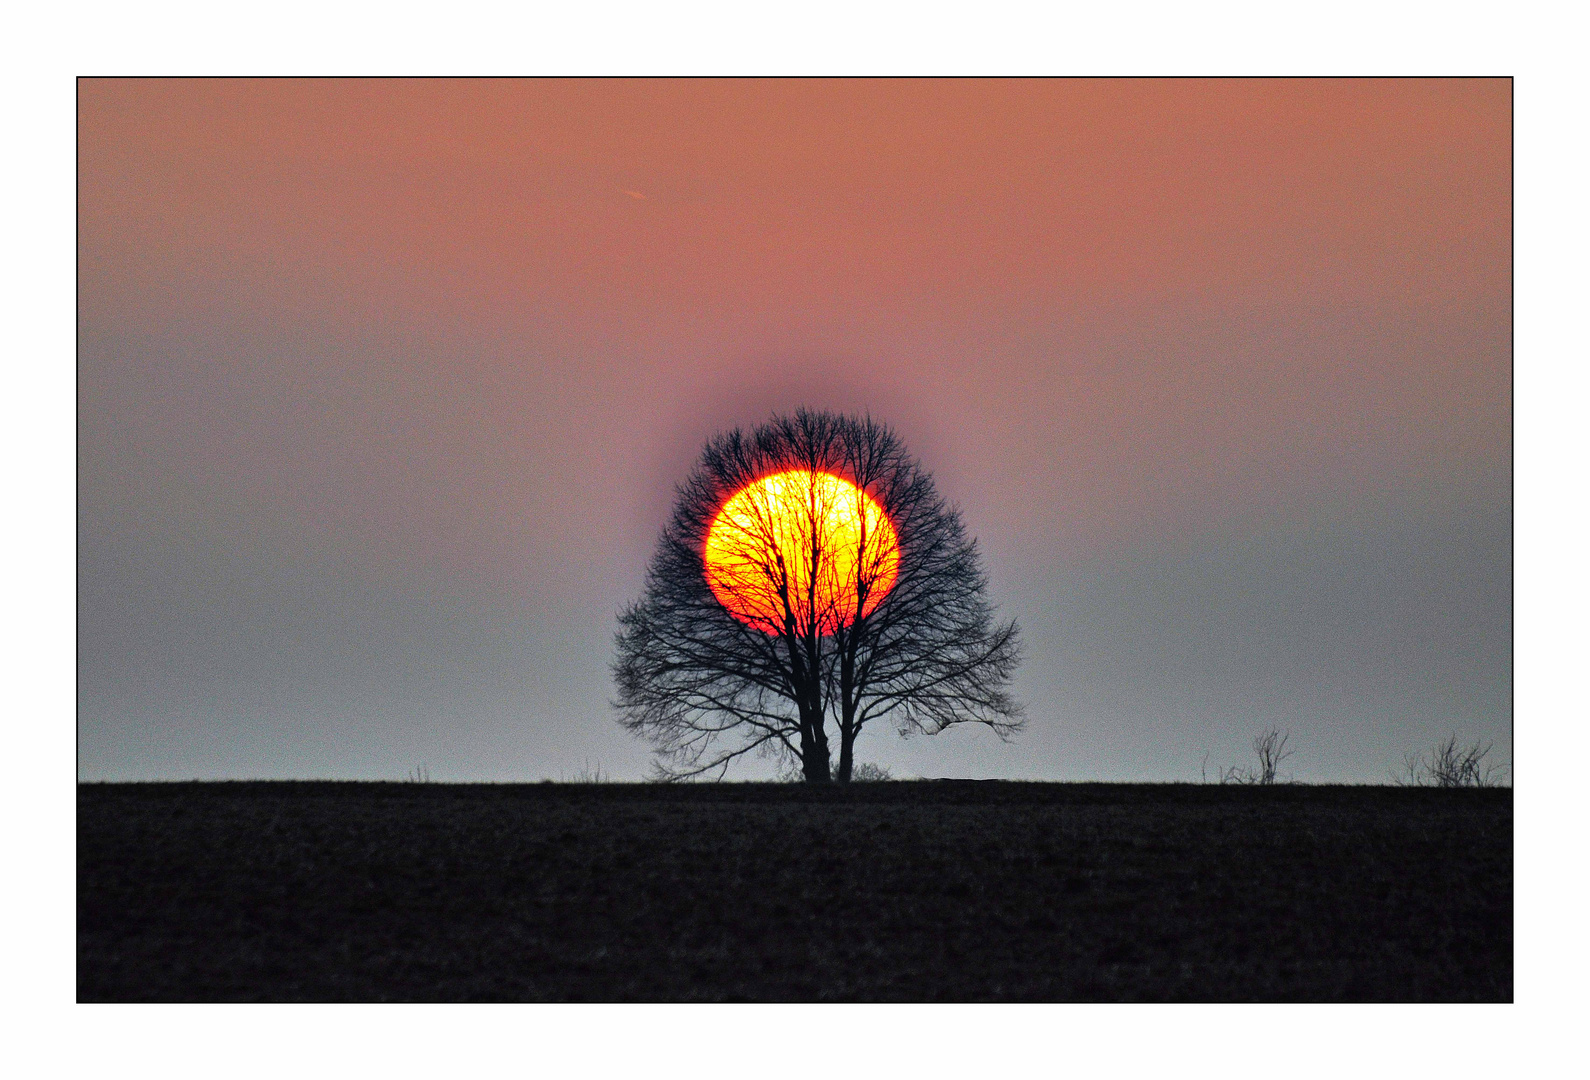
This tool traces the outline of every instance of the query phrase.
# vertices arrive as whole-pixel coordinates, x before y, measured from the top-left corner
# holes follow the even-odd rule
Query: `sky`
[[[1250,758],[1249,741],[1272,726],[1290,732],[1297,780],[1371,782],[1449,733],[1512,759],[1511,85],[1507,80],[977,81],[83,81],[79,83],[78,771],[82,780],[278,777],[400,778],[423,762],[438,781],[643,776],[649,751],[617,725],[610,672],[617,612],[636,597],[678,483],[712,434],[802,406],[869,413],[895,426],[978,537],[997,611],[1021,623],[1026,655],[1015,684],[1029,727],[1009,744],[971,727],[911,741],[868,729],[856,753],[901,775],[1183,781]]]

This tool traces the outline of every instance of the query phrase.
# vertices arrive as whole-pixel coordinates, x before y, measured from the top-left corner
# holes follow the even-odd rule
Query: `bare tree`
[[[1291,732],[1283,734],[1274,728],[1255,737],[1252,744],[1258,763],[1257,768],[1233,765],[1220,772],[1219,776],[1221,784],[1256,784],[1267,785],[1276,783],[1280,763],[1294,754],[1294,750],[1287,748]]]
[[[1021,709],[1006,689],[1020,658],[1017,626],[993,621],[975,541],[891,428],[870,419],[801,410],[747,432],[738,428],[710,441],[684,484],[647,574],[644,596],[621,614],[614,669],[621,723],[655,745],[658,775],[673,779],[725,774],[731,761],[753,752],[797,763],[806,782],[851,781],[856,738],[868,723],[886,719],[902,735],[938,732],[959,723],[981,723],[1004,739],[1022,727]],[[839,738],[837,766],[832,761],[830,728]]]
[[[1494,744],[1481,745],[1477,740],[1466,748],[1460,747],[1454,733],[1446,742],[1437,744],[1424,754],[1409,753],[1404,759],[1403,771],[1393,777],[1398,783],[1407,786],[1431,786],[1447,788],[1497,786],[1506,775],[1507,767],[1495,764],[1481,765]]]

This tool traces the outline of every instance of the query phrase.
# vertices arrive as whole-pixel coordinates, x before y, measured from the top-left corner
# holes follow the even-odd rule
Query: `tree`
[[[734,760],[752,752],[796,763],[807,783],[852,780],[855,739],[868,723],[887,719],[901,735],[936,733],[959,723],[980,723],[1005,739],[1023,727],[1022,710],[1006,689],[1020,658],[1017,625],[993,621],[975,540],[895,433],[877,420],[802,410],[747,431],[738,428],[709,441],[684,484],[649,568],[643,597],[621,614],[614,668],[621,724],[655,746],[657,774],[671,780],[725,773]],[[832,765],[830,731],[840,740],[837,768]]]

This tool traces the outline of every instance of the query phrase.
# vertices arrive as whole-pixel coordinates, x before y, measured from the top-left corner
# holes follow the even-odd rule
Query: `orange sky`
[[[82,210],[89,255],[137,249],[174,273],[190,259],[268,260],[290,255],[299,270],[364,300],[388,287],[442,310],[515,301],[605,305],[783,320],[807,310],[949,303],[955,309],[1093,304],[1164,291],[1221,297],[1258,290],[1289,300],[1302,288],[1335,296],[1405,292],[1454,300],[1507,285],[1510,108],[1510,84],[1496,81],[867,81],[233,82],[153,81],[82,84]],[[412,279],[447,280],[445,296]]]

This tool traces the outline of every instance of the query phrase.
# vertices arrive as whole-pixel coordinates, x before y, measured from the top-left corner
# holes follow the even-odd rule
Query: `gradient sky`
[[[800,405],[872,413],[898,428],[979,537],[999,610],[1020,620],[1028,653],[1016,683],[1030,727],[1010,745],[972,728],[907,742],[869,729],[857,753],[905,775],[1168,781],[1241,760],[1261,728],[1291,729],[1298,780],[1377,781],[1411,751],[1452,733],[1512,752],[1511,87],[1509,81],[86,81],[79,92],[79,774],[82,779],[265,777],[398,778],[423,761],[437,780],[560,778],[590,767],[637,779],[649,753],[615,724],[608,671],[618,610],[635,597],[673,494],[707,436]]]

